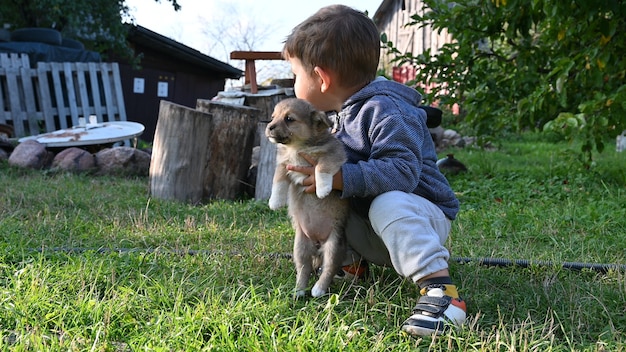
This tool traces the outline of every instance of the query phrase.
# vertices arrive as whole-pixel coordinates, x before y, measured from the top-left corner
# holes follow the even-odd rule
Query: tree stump
[[[205,162],[209,153],[209,134],[213,129],[211,115],[207,113],[165,101],[160,102],[158,119],[153,142],[153,147],[149,173],[151,195],[156,198],[181,201],[195,204],[201,202],[203,197],[203,183]]]
[[[271,194],[272,181],[276,165],[276,157],[277,149],[276,145],[267,139],[264,132],[268,122],[264,121],[258,124],[257,135],[262,136],[260,140],[260,145],[259,160],[257,168],[257,172],[255,190],[255,199],[260,200],[268,200]]]
[[[222,103],[215,101],[198,99],[196,105],[196,110],[211,114],[211,128],[203,138],[207,139],[209,151],[206,157],[203,174],[204,197],[211,198],[228,199],[232,200],[240,197],[245,193],[246,189],[248,171],[251,164],[251,157],[259,119],[259,110],[249,107]]]

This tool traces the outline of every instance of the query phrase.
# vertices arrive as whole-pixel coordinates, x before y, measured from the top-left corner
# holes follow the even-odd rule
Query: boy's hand
[[[317,161],[307,154],[303,153],[298,154],[307,161],[311,166],[307,166],[287,165],[287,170],[297,172],[306,175],[306,178],[302,182],[302,186],[305,186],[304,193],[315,193],[316,189],[315,180],[315,166],[317,163]]]
[[[307,176],[302,182],[302,185],[305,186],[304,193],[316,193],[315,166],[317,165],[317,161],[307,154],[303,153],[298,154],[307,161],[312,166],[307,166],[287,165],[287,170],[301,173]],[[333,176],[333,189],[338,190],[343,190],[343,182],[341,170]]]

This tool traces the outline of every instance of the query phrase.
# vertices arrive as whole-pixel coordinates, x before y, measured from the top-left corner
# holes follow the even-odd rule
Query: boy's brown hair
[[[312,73],[315,66],[330,70],[337,74],[340,86],[349,87],[366,84],[375,79],[380,55],[380,39],[377,27],[371,19],[364,13],[343,5],[332,5],[323,8],[295,27],[285,41],[283,52],[285,58],[293,57],[299,59],[307,70]]]

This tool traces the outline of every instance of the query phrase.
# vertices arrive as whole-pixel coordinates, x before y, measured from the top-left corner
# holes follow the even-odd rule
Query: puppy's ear
[[[321,129],[331,128],[333,127],[333,123],[331,119],[330,119],[325,112],[315,110],[311,113],[312,115],[312,120],[315,121],[316,126]]]

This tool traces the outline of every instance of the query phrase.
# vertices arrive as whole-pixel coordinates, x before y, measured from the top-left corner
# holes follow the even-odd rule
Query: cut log
[[[215,198],[232,200],[242,197],[246,190],[247,177],[259,119],[259,110],[251,107],[228,104],[215,101],[199,99],[196,103],[196,110],[211,114],[211,128],[203,138],[207,139],[209,151],[207,154],[203,174],[204,197],[211,199]]]
[[[264,132],[268,122],[266,121],[258,123],[258,135],[262,136],[260,142],[260,147],[259,160],[257,168],[257,173],[255,189],[255,199],[260,200],[268,200],[271,193],[272,182],[276,164],[276,155],[277,149],[276,145],[268,140],[265,136]]]
[[[194,204],[201,202],[203,197],[203,183],[205,163],[209,150],[209,136],[213,128],[210,114],[166,101],[161,101],[156,129],[153,144],[152,156],[149,170],[150,190],[152,197],[161,199],[182,201]]]

